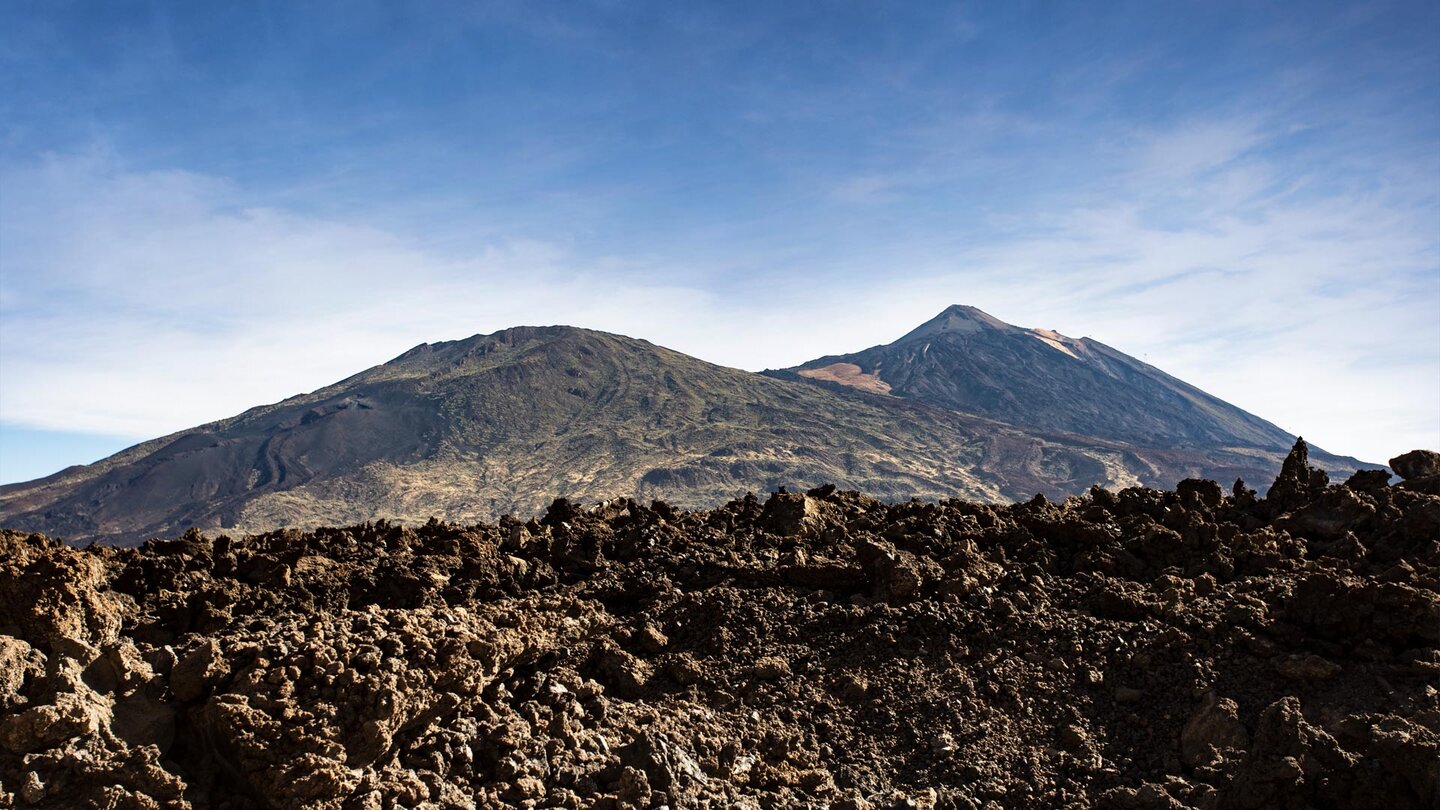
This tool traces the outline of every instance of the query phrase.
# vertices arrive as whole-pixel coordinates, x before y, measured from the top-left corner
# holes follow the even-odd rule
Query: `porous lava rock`
[[[1309,465],[1309,449],[1303,438],[1298,438],[1292,449],[1283,462],[1281,471],[1266,496],[1274,512],[1286,511],[1310,502],[1323,492],[1329,483],[1328,476],[1323,470]]]
[[[1389,464],[1401,478],[1407,480],[1429,476],[1440,475],[1440,453],[1428,450],[1414,450],[1391,459]]]
[[[74,548],[38,535],[0,532],[0,807],[11,808],[799,808],[1433,808],[1440,793],[1440,497],[1366,475],[1332,486],[1308,466],[1300,444],[1267,499],[1192,479],[1171,492],[1137,488],[1001,506],[958,501],[887,503],[831,487],[740,499],[710,511],[680,512],[661,503],[556,501],[543,519],[474,526],[370,524],[234,538],[194,533],[134,549]]]
[[[1440,495],[1440,453],[1428,450],[1414,450],[1392,459],[1389,464],[1403,480],[1401,486],[1406,489],[1433,495]]]

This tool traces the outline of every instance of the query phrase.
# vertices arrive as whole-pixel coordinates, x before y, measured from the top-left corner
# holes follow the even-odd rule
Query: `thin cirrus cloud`
[[[392,20],[364,5],[337,28],[304,27],[281,7],[259,28],[176,5],[116,23],[112,49],[80,20],[43,19],[0,53],[13,70],[0,156],[0,481],[34,477],[99,453],[326,385],[419,344],[529,323],[565,323],[631,334],[722,364],[760,370],[893,340],[949,303],[970,303],[1010,322],[1098,338],[1338,452],[1381,461],[1412,446],[1440,444],[1440,104],[1422,32],[1435,14],[1402,2],[1385,14],[1352,12],[1299,20],[1258,9],[1191,9],[1183,25],[1149,4],[1111,15],[1062,8],[1036,18],[987,7],[939,18],[856,9],[738,15],[725,6],[680,10],[590,8],[561,16],[501,5],[475,15],[429,9]]]

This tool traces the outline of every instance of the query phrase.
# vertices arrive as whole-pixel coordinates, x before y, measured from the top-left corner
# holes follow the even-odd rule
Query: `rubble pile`
[[[0,533],[0,808],[846,808],[1430,808],[1440,799],[1440,458],[1423,450],[1395,459],[1398,485],[1386,471],[1363,471],[1338,485],[1307,465],[1302,442],[1265,500],[1244,486],[1187,479],[1173,491],[1136,489],[1000,506],[956,501],[889,504],[829,487],[740,499],[708,512],[617,499],[588,509],[560,499],[538,520],[472,526],[375,524],[234,538],[190,534],[137,549],[73,548],[39,535]]]

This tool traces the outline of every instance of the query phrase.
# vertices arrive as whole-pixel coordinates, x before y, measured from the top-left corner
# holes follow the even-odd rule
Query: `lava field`
[[[135,549],[71,547],[40,535],[0,533],[0,807],[33,808],[934,808],[1433,808],[1440,802],[1440,458],[1423,450],[1392,460],[1399,484],[1385,471],[1363,471],[1337,485],[1309,465],[1301,442],[1264,499],[1245,486],[1186,479],[1174,491],[1098,489],[1060,503],[883,502],[830,487],[735,500],[715,510],[686,512],[622,499],[588,507],[557,500],[540,520],[501,519],[497,525],[364,525],[233,538],[192,533]]]

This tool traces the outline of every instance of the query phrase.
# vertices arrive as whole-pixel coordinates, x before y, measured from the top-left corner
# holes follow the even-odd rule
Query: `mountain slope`
[[[788,370],[794,376],[851,386],[997,419],[1025,429],[1080,434],[1157,448],[1213,450],[1247,448],[1284,452],[1295,437],[1270,423],[1218,399],[1136,359],[1089,338],[1073,339],[1049,330],[1025,329],[1007,324],[975,308],[956,305],[893,343],[851,354],[823,357]]]
[[[1080,493],[1092,486],[1170,485],[1188,476],[1269,481],[1285,452],[1259,448],[1148,447],[1109,438],[1014,426],[986,417],[854,386],[818,384],[802,376],[786,379],[717,366],[640,340],[570,327],[518,327],[486,336],[417,347],[391,361],[319,390],[136,446],[93,465],[71,468],[37,481],[0,487],[0,525],[83,541],[134,542],[155,535],[176,535],[191,526],[242,533],[278,528],[345,524],[384,518],[420,523],[435,515],[454,521],[491,520],[501,514],[535,515],[557,496],[590,501],[620,496],[665,500],[684,509],[711,506],[748,492],[831,483],[891,499],[960,497],[996,501]]]
[[[1006,426],[913,403],[869,402],[811,386],[713,365],[639,340],[566,327],[521,327],[483,337],[418,347],[393,360],[324,389],[137,446],[92,466],[73,468],[38,481],[0,488],[0,525],[83,539],[130,541],[198,526],[242,531],[351,522],[383,517],[422,522],[433,514],[457,520],[537,512],[556,495],[593,499],[622,495],[663,498],[682,506],[711,505],[751,490],[832,482],[898,499],[960,495],[991,500],[1082,490],[1092,483],[1131,484],[1146,465],[1125,457],[1124,449],[1029,435]]]

